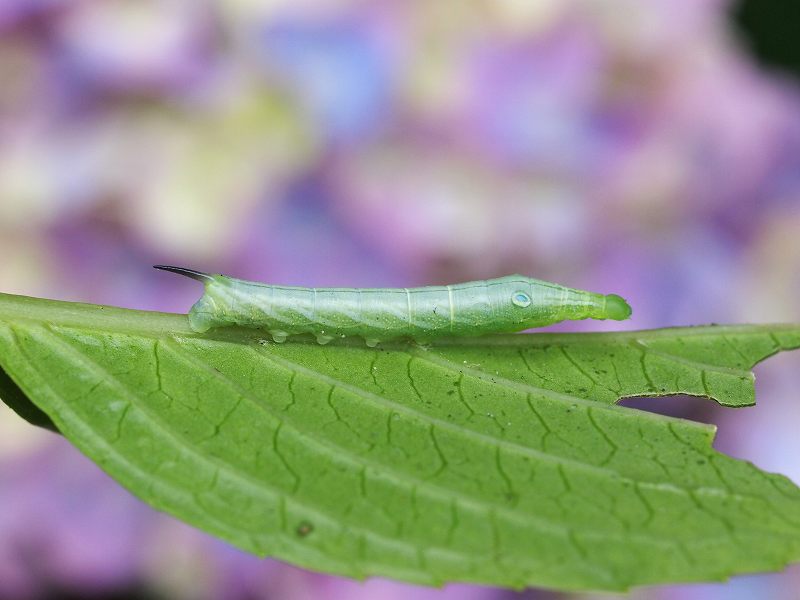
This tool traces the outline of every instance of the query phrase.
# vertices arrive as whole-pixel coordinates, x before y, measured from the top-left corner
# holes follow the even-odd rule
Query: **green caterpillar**
[[[312,333],[320,344],[325,344],[337,337],[361,336],[371,348],[381,341],[406,337],[422,342],[445,336],[475,336],[492,333],[514,332],[530,328],[545,326],[565,320],[594,319],[624,320],[631,316],[631,308],[623,298],[615,294],[603,295],[570,288],[518,275],[452,285],[394,289],[312,288],[276,286],[205,273],[178,267],[159,265],[155,268],[177,273],[204,282],[206,292],[192,307],[189,314],[190,325],[194,331],[205,332],[212,328],[236,325],[267,330],[276,342],[284,342],[289,335]]]

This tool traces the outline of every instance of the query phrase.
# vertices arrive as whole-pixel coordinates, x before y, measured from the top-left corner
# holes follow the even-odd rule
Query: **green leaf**
[[[20,416],[30,423],[58,433],[58,429],[45,412],[40,409],[34,404],[29,399],[9,376],[6,372],[0,369],[0,399]]]
[[[800,490],[785,478],[713,451],[714,427],[614,405],[621,396],[688,394],[710,397],[729,407],[754,404],[752,365],[776,352],[800,346],[800,326],[717,326],[617,333],[512,335],[436,343],[428,348],[403,343],[372,350],[356,340],[325,346],[304,340],[277,345],[251,331],[221,330],[211,335],[193,334],[185,317],[0,295],[0,365],[31,401],[51,418],[61,432],[123,485],[150,504],[253,553],[268,555],[313,569],[355,577],[379,575],[432,585],[455,580],[518,587],[529,585],[566,589],[620,590],[639,584],[720,579],[736,573],[776,569],[800,557]]]

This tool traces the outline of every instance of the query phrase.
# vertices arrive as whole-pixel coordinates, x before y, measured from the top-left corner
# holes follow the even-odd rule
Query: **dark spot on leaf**
[[[312,523],[305,521],[301,521],[297,526],[296,530],[296,534],[300,537],[305,537],[312,533],[314,528]]]

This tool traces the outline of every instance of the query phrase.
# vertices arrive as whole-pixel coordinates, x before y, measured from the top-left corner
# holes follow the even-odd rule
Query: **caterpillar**
[[[308,288],[270,285],[172,266],[156,265],[155,268],[183,275],[205,283],[205,292],[189,311],[190,327],[197,332],[205,332],[213,328],[235,325],[267,330],[275,342],[283,342],[291,335],[312,333],[320,344],[325,344],[338,337],[361,336],[371,348],[383,341],[406,337],[422,343],[443,336],[475,336],[493,333],[506,333],[553,324],[564,320],[597,319],[625,320],[631,316],[631,308],[623,298],[615,294],[604,295],[575,289],[518,275],[452,285],[411,288]]]

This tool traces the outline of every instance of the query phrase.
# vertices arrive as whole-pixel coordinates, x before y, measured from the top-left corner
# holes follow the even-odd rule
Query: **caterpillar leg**
[[[268,330],[273,339],[277,343],[282,343],[286,341],[288,337],[288,333],[284,331],[280,330]]]
[[[381,340],[370,338],[365,338],[365,342],[368,347],[373,348],[377,346],[380,341]]]
[[[327,344],[334,339],[334,337],[326,334],[321,333],[317,333],[319,334],[316,334],[316,338],[317,342],[321,345],[323,345]]]

